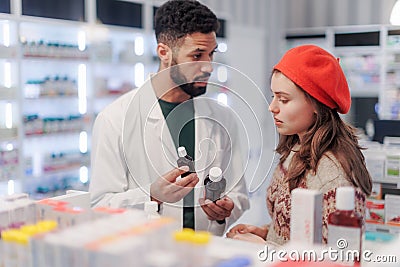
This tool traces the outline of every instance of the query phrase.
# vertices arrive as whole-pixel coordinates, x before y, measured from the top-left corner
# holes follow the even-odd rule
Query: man
[[[217,46],[216,33],[219,25],[215,14],[197,1],[179,0],[170,0],[158,8],[155,17],[155,31],[157,42],[157,53],[160,60],[159,71],[147,80],[143,86],[126,94],[107,107],[97,116],[93,130],[92,157],[92,172],[89,190],[92,197],[92,206],[130,207],[151,200],[158,201],[160,208],[160,214],[178,219],[184,227],[200,230],[207,230],[217,235],[222,235],[229,225],[236,221],[249,206],[238,140],[236,136],[236,125],[227,109],[211,99],[200,96],[206,92],[207,83],[213,69],[211,62]],[[214,202],[204,200],[203,180],[210,168],[216,166],[221,168],[227,181],[226,196]],[[177,150],[178,146],[184,146],[195,162],[196,172],[190,173],[187,167],[176,168]]]

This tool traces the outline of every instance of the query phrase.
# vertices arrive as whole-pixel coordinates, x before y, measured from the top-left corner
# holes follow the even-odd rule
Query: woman
[[[327,219],[329,214],[335,210],[335,196],[336,188],[343,186],[352,186],[356,189],[355,200],[356,211],[363,215],[365,214],[365,199],[371,192],[372,185],[371,178],[367,170],[354,128],[344,122],[338,113],[346,114],[350,110],[351,99],[347,82],[338,60],[326,51],[316,45],[303,45],[290,49],[273,69],[271,80],[271,88],[273,95],[273,100],[268,109],[273,115],[280,138],[276,151],[280,154],[280,160],[267,191],[267,205],[272,221],[269,225],[260,227],[244,224],[240,224],[234,227],[227,233],[227,237],[257,242],[263,242],[267,241],[281,245],[288,242],[290,234],[291,191],[295,188],[304,188],[318,190],[323,193],[323,243],[327,243]]]

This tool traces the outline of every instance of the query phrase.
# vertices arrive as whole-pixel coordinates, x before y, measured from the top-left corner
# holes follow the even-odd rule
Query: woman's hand
[[[253,226],[255,225],[243,224],[238,224],[230,229],[228,233],[225,235],[229,238],[233,238],[238,235],[251,234],[255,235],[261,238],[265,241],[268,231],[268,226],[266,225],[261,227]],[[237,239],[239,238],[234,238]]]
[[[231,237],[233,239],[245,241],[249,242],[265,244],[266,242],[266,240],[262,238],[257,235],[250,233],[246,233],[242,234],[236,234]]]

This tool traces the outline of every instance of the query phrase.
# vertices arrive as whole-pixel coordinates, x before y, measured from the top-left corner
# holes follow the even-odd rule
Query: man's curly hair
[[[181,38],[186,36],[186,35],[198,32],[205,33],[217,32],[219,25],[217,17],[209,8],[197,1],[189,0],[169,0],[157,9],[154,20],[155,32],[156,38],[158,43],[164,43],[169,46],[172,47],[176,46]]]

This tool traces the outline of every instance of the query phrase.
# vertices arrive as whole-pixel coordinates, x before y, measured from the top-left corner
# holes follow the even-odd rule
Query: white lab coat
[[[91,179],[89,188],[92,198],[92,206],[127,207],[150,201],[150,184],[160,176],[176,167],[177,153],[165,120],[151,84],[149,78],[141,88],[133,90],[117,99],[98,114],[93,129],[91,159]],[[237,131],[234,117],[227,108],[206,97],[196,97],[194,101],[195,115],[195,163],[196,171],[200,180],[195,189],[195,230],[206,230],[216,235],[220,235],[249,208],[248,196],[243,171],[242,155],[240,151],[240,142],[237,137]],[[225,224],[219,224],[215,221],[210,221],[199,205],[198,199],[204,196],[203,182],[210,168],[216,166],[220,167],[227,181],[228,196],[234,201],[235,207]],[[182,200],[176,203],[162,203],[161,208],[161,215],[176,218],[182,225]]]

